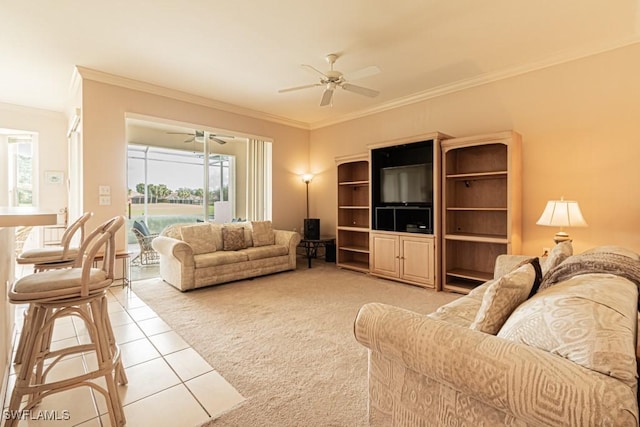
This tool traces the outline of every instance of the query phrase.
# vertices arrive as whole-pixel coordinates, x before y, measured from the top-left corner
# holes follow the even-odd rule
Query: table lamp
[[[570,239],[569,235],[564,231],[564,227],[586,227],[588,226],[581,212],[578,202],[566,200],[562,198],[559,200],[549,200],[542,214],[536,223],[538,225],[560,227],[560,231],[555,234],[554,241],[556,244]]]

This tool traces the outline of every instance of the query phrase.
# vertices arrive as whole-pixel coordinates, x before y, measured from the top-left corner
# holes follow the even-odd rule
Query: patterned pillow
[[[472,324],[470,325],[470,329],[494,335],[498,333],[505,322],[516,308],[523,302],[527,300],[536,279],[536,272],[534,267],[531,263],[527,263],[508,274],[496,280],[489,286],[484,294],[481,305]]]
[[[180,230],[183,242],[184,241],[191,246],[194,255],[199,255],[199,254],[215,252],[216,251],[216,247],[212,230],[210,224],[206,223],[196,225],[182,226]]]
[[[222,229],[223,251],[233,251],[243,249],[247,247],[245,239],[244,227],[223,227]]]
[[[273,231],[271,221],[254,221],[251,223],[252,227],[253,246],[257,247],[271,245],[275,244],[275,235]]]
[[[562,357],[591,370],[619,379],[632,387],[636,387],[636,336],[634,332],[638,322],[637,309],[638,290],[636,285],[627,279],[610,274],[593,273],[579,275],[539,292],[517,308],[507,320],[497,336],[514,342],[532,346]]]

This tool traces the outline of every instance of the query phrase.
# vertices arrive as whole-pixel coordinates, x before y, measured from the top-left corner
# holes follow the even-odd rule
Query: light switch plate
[[[100,187],[99,185],[99,195],[110,195],[110,186],[105,185],[101,185]]]

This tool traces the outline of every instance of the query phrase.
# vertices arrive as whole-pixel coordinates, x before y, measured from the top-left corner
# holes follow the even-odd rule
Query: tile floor
[[[244,397],[218,373],[129,288],[115,286],[109,289],[109,312],[116,340],[120,346],[129,384],[119,388],[128,426],[137,427],[196,426],[219,414],[226,412],[244,401]],[[52,416],[58,420],[24,420],[19,423],[19,427],[51,427],[74,426],[89,427],[110,426],[103,396],[88,387],[81,387],[45,398],[41,404],[32,414],[32,418]],[[81,343],[88,338],[83,325],[79,319],[69,317],[61,319],[54,326],[54,346],[63,346],[69,343]],[[90,355],[80,355],[62,362],[51,371],[50,378],[82,372],[96,363]],[[9,381],[7,397],[9,396],[15,379],[15,373],[12,369]],[[4,409],[9,404],[6,398]]]

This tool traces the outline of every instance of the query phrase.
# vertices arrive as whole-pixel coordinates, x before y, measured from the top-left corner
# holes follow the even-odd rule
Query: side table
[[[305,255],[308,261],[308,268],[311,268],[311,259],[317,257],[317,251],[320,246],[326,249],[327,245],[335,245],[335,237],[322,237],[319,239],[307,239],[303,238],[300,242],[299,246],[303,247],[305,250]]]
[[[122,260],[122,287],[131,287],[131,282],[130,277],[131,267],[130,263],[133,252],[125,251],[117,251],[115,255],[115,259],[118,260],[118,259]],[[97,262],[102,261],[105,255],[101,254],[97,254],[94,259],[94,267],[97,266]]]

